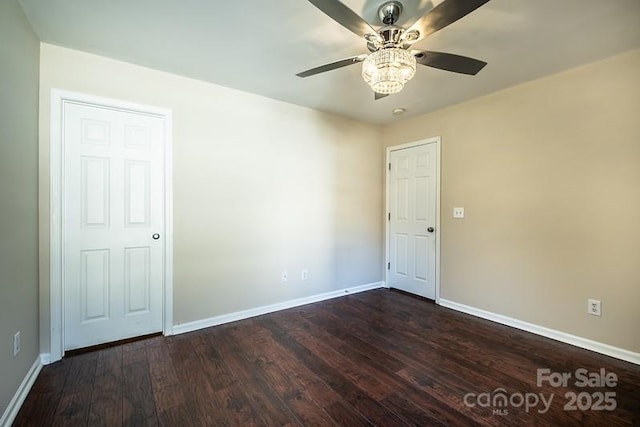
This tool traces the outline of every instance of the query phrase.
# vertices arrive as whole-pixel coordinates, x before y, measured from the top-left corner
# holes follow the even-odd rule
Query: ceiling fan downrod
[[[396,47],[408,48],[408,46],[419,38],[419,32],[416,30],[407,31],[403,28],[396,25],[402,13],[402,4],[396,1],[391,1],[382,4],[378,10],[378,14],[381,21],[384,25],[378,32],[379,38],[373,36],[369,37],[365,36],[368,42],[368,47],[371,52],[381,48]]]

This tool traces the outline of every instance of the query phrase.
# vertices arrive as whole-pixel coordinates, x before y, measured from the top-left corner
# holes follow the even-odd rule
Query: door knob
[[[427,230],[429,233],[433,233],[435,231],[434,227],[428,227]]]
[[[158,240],[160,237],[161,236],[157,233],[154,233],[152,236],[152,237],[154,240]]]

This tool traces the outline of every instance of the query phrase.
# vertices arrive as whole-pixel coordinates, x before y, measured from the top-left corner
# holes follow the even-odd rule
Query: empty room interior
[[[1,0],[0,15],[0,426],[38,425],[640,425],[640,1],[573,0],[529,2],[524,0],[302,0],[215,2],[203,1]]]

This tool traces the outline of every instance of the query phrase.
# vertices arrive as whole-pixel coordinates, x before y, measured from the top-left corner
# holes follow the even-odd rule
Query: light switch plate
[[[453,210],[453,218],[464,218],[464,208],[462,207],[454,207]]]

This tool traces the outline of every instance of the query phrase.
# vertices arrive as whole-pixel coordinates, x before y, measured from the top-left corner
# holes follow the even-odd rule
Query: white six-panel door
[[[436,299],[436,251],[437,177],[437,147],[435,142],[391,151],[389,157],[390,166],[389,175],[389,233],[388,238],[389,252],[387,281],[389,287],[395,288],[432,299]]]
[[[163,286],[164,178],[163,173],[164,121],[157,116],[83,104],[65,103],[63,118],[64,175],[63,180],[63,282],[64,304],[64,349],[68,350],[162,331],[163,311]]]

